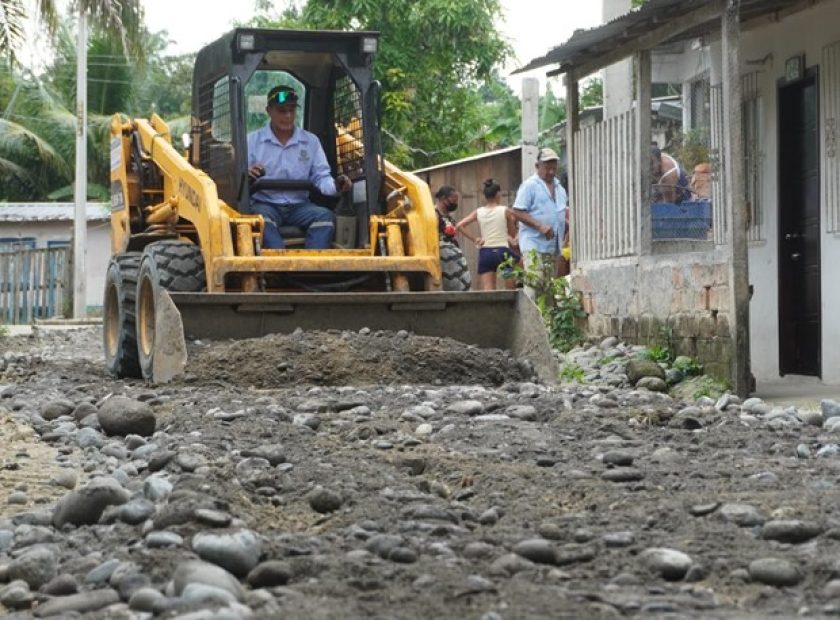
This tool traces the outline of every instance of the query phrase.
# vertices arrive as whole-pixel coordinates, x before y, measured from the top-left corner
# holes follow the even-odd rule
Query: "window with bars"
[[[763,109],[758,80],[758,72],[753,72],[742,77],[742,122],[744,153],[745,191],[745,198],[750,219],[747,238],[751,241],[759,241],[764,239],[764,219],[762,193],[763,185],[763,169],[764,151],[762,126],[763,120]]]
[[[231,111],[230,106],[230,79],[225,76],[214,81],[203,84],[199,87],[198,108],[198,125],[197,130],[199,138],[199,167],[207,173],[216,183],[219,196],[231,205],[235,202],[234,162],[234,148],[232,142]]]
[[[336,146],[337,150],[336,157],[339,174],[345,174],[354,180],[364,176],[364,139],[362,117],[363,119],[363,104],[360,90],[349,76],[342,76],[336,80],[334,99],[334,116],[337,134]]]

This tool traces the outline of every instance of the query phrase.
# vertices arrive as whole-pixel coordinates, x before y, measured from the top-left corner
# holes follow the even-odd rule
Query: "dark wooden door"
[[[778,93],[779,149],[779,308],[780,374],[821,375],[821,315],[820,188],[818,115],[818,89],[816,72],[811,71],[801,81],[780,86]]]

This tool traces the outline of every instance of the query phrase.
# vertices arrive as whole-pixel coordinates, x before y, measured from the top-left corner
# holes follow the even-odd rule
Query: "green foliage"
[[[710,155],[709,151],[710,147],[709,134],[707,130],[699,128],[697,129],[692,129],[678,136],[671,145],[669,151],[683,167],[689,176],[693,173],[694,168],[697,164],[710,161]]]
[[[582,85],[579,97],[579,104],[582,109],[603,105],[603,82],[601,78],[595,77],[585,81]]]
[[[513,273],[514,277],[519,281],[535,290],[535,302],[547,326],[551,345],[558,350],[565,352],[584,342],[584,335],[578,324],[579,319],[586,317],[579,295],[570,287],[566,278],[553,276],[553,264],[541,267],[536,252],[532,250],[529,259],[530,268],[526,270],[509,258],[498,267],[500,271]]]
[[[9,332],[8,328],[4,323],[0,322],[0,338],[2,338],[8,336]]]
[[[652,345],[640,351],[636,356],[640,359],[645,359],[657,362],[658,363],[669,363],[671,359],[671,352],[668,348],[661,345]]]
[[[19,201],[67,200],[73,196],[76,120],[73,110],[76,93],[76,59],[75,36],[66,26],[55,30],[55,57],[39,76],[24,73],[8,64],[0,64],[0,121],[0,200]],[[146,117],[155,111],[168,121],[174,137],[185,130],[190,109],[193,56],[168,57],[161,55],[167,43],[164,33],[151,34],[143,30],[145,36],[130,59],[126,54],[120,33],[93,28],[89,42],[88,55],[88,199],[107,200],[110,194],[109,138],[111,116],[115,113]]]
[[[569,363],[562,366],[560,370],[560,378],[561,382],[567,382],[582,383],[584,382],[585,372],[583,368],[573,363]]]
[[[651,360],[660,363],[671,365],[674,360],[673,329],[668,326],[662,326],[659,330],[658,342],[640,351],[637,355],[638,358]]]
[[[699,375],[703,373],[703,366],[700,364],[693,358],[686,356],[679,356],[674,360],[673,367],[674,368],[681,371],[687,377]]]
[[[142,0],[76,0],[69,5],[74,14],[80,8],[84,11],[90,21],[92,32],[114,32],[119,39],[124,53],[134,53],[142,42],[143,7]],[[41,0],[34,2],[25,3],[20,0],[0,0],[0,56],[4,56],[13,67],[17,64],[16,54],[24,42],[24,22],[31,17],[44,26],[51,37],[56,35],[60,28],[58,4],[55,0]]]
[[[375,30],[383,33],[375,65],[375,76],[383,85],[383,145],[387,156],[394,164],[408,169],[443,162],[482,151],[487,118],[484,114],[481,87],[493,81],[495,71],[511,53],[511,47],[497,29],[495,19],[501,9],[499,0],[345,0],[308,0],[299,11],[289,10],[278,16],[267,12],[265,3],[258,5],[258,16],[249,23],[256,25],[345,30]],[[513,111],[508,106],[503,114]]]

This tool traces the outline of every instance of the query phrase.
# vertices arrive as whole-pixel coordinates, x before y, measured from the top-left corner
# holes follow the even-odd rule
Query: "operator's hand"
[[[249,177],[253,180],[257,179],[265,174],[265,167],[261,164],[255,164],[248,168],[248,173]]]
[[[544,235],[548,240],[554,238],[554,232],[553,228],[545,224],[541,224],[538,229],[540,233]]]
[[[483,238],[479,237],[475,239],[475,244],[477,247],[481,247],[483,246],[485,242]]]
[[[342,174],[336,177],[335,181],[336,187],[339,192],[344,192],[349,191],[352,187],[352,182],[348,176]]]

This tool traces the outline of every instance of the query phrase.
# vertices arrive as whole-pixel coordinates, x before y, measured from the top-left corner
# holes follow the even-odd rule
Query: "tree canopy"
[[[308,0],[299,12],[291,8],[274,17],[261,6],[252,25],[332,29],[374,30],[382,33],[375,71],[383,86],[383,111],[384,145],[390,159],[402,167],[418,167],[473,154],[484,139],[482,89],[497,77],[494,72],[512,52],[510,45],[496,29],[496,19],[501,9],[499,0],[320,0]]]

